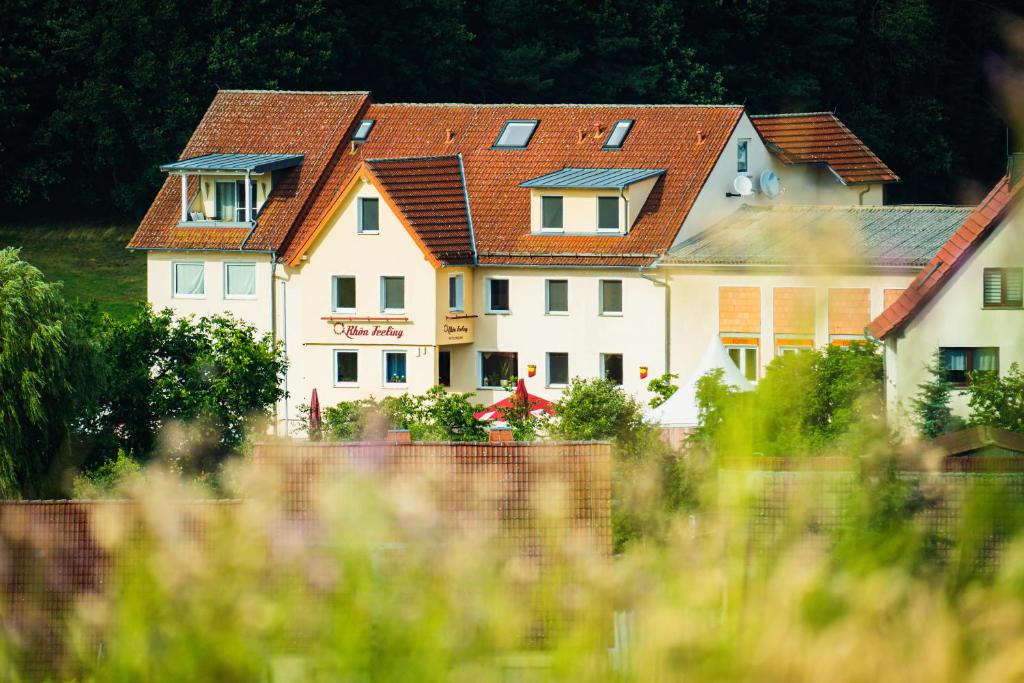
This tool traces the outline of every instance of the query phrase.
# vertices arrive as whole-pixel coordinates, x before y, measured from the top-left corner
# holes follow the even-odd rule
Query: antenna
[[[760,190],[763,194],[770,199],[777,197],[781,192],[779,177],[772,170],[765,170],[760,174],[759,181]]]

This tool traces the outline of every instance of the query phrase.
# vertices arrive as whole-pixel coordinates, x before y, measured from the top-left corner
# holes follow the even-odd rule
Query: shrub
[[[648,384],[648,390],[656,394],[649,401],[650,407],[658,407],[674,394],[678,389],[678,385],[674,384],[673,380],[678,379],[678,375],[671,373],[665,373],[660,376],[651,380]]]
[[[968,389],[970,413],[968,420],[969,425],[983,425],[992,426],[1024,434],[1024,373],[1017,363],[1013,363],[1004,377],[1000,377],[996,372],[972,372]]]
[[[627,448],[635,443],[639,434],[645,429],[641,406],[635,399],[609,380],[602,378],[587,379],[573,378],[569,386],[564,389],[561,397],[556,403],[555,411],[558,417],[552,428],[554,436],[569,440],[614,440],[621,447]]]
[[[947,378],[941,350],[936,349],[929,364],[926,368],[932,379],[918,384],[918,395],[911,399],[916,426],[924,438],[934,438],[955,428],[955,421],[950,406],[950,397],[955,385]]]
[[[93,470],[87,471],[75,477],[73,487],[75,498],[108,498],[115,494],[129,478],[140,473],[141,467],[139,463],[128,456],[123,450],[118,450],[116,458],[105,462]]]

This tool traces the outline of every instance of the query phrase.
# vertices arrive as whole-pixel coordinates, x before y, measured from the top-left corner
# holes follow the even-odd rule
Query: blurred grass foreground
[[[152,681],[657,681],[998,681],[1024,678],[1024,543],[1020,536],[1024,469],[1011,459],[777,458],[717,462],[695,451],[685,458],[683,478],[693,503],[670,513],[654,502],[660,465],[632,467],[616,510],[650,531],[611,557],[613,454],[608,444],[542,442],[471,444],[323,443],[256,444],[251,458],[228,473],[234,499],[213,501],[172,475],[151,469],[117,501],[7,502],[0,504],[0,585],[3,589],[0,680]]]

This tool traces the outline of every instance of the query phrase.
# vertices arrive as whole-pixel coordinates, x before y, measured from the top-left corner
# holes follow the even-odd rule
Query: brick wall
[[[750,333],[759,334],[761,325],[760,287],[719,287],[719,333]]]

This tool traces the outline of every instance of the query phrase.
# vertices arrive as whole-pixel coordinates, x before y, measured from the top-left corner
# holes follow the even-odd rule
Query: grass
[[[146,299],[146,259],[144,253],[124,249],[134,230],[134,225],[73,224],[44,226],[24,224],[0,225],[0,247],[21,247],[21,257],[39,268],[48,279],[63,281],[68,295],[85,303],[95,302],[100,310],[121,319],[131,314],[137,305]]]

